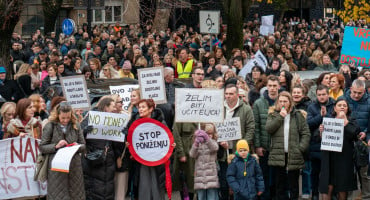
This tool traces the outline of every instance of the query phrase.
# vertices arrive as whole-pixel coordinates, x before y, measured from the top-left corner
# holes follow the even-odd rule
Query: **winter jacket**
[[[4,80],[4,82],[0,83],[0,93],[1,97],[2,97],[7,101],[17,102],[23,95],[24,94],[21,94],[19,87],[16,81],[12,80]]]
[[[295,106],[296,109],[300,109],[306,111],[307,111],[308,106],[311,104],[311,100],[307,97],[303,97],[300,102],[296,103]]]
[[[244,159],[236,155],[228,167],[226,177],[227,175],[227,181],[230,187],[234,191],[234,200],[245,200],[254,199],[257,195],[258,192],[263,192],[265,188],[264,187],[264,183],[262,171],[259,165],[254,157],[249,155],[246,163]],[[246,170],[246,176],[243,175]]]
[[[28,121],[26,125],[23,125],[22,120],[17,117],[14,119],[10,120],[9,124],[8,124],[3,137],[4,139],[9,138],[15,137],[19,136],[20,132],[18,128],[19,127],[24,128],[25,132],[28,133],[29,136],[38,139],[40,139],[42,135],[41,124],[41,120],[37,119],[38,118],[33,117]]]
[[[47,198],[49,199],[72,200],[85,200],[85,195],[84,184],[81,160],[81,156],[80,153],[84,153],[85,149],[85,142],[82,131],[77,124],[78,130],[74,129],[71,123],[68,124],[66,133],[63,132],[61,127],[59,123],[55,122],[49,122],[44,128],[42,138],[40,145],[40,149],[41,153],[50,155],[50,157],[48,169],[52,168],[51,167],[51,163],[57,151],[55,147],[60,140],[66,140],[70,144],[75,142],[81,145],[77,153],[73,157],[70,164],[69,173],[64,173],[48,170],[48,177]]]
[[[307,111],[307,123],[309,127],[311,133],[310,146],[309,145],[310,156],[314,158],[319,159],[321,158],[321,149],[320,151],[321,143],[321,137],[319,131],[319,127],[323,120],[323,116],[321,116],[321,104],[316,100],[308,106]],[[329,98],[329,99],[325,105],[327,112],[326,118],[327,117],[331,115],[334,109],[335,100],[331,98]]]
[[[47,75],[42,82],[42,84],[40,90],[40,94],[42,94],[45,99],[47,96],[47,92],[50,87],[55,86],[60,86],[59,77],[58,75],[57,78],[57,79],[54,84],[51,84],[50,79],[49,75],[48,77]]]
[[[218,143],[212,139],[207,139],[209,140],[196,146],[194,142],[189,153],[190,157],[194,158],[195,160],[194,186],[195,190],[215,188],[218,188],[219,186],[218,174],[216,161],[217,157]]]
[[[268,113],[269,107],[273,105],[274,104],[274,100],[273,100],[268,97],[267,90],[253,105],[253,110],[255,125],[254,144],[255,148],[262,147],[267,150],[271,149],[270,148],[270,136],[266,131],[266,124]]]
[[[290,170],[298,170],[304,168],[304,161],[303,154],[309,146],[310,136],[309,128],[303,115],[301,110],[297,110],[293,108],[294,109],[290,112],[289,133],[287,169]],[[271,166],[285,167],[284,135],[284,118],[280,115],[278,111],[271,109],[268,115],[266,125],[266,130],[271,136],[271,148],[268,163]]]
[[[336,67],[332,64],[322,64],[324,65],[320,65],[314,68],[315,71],[338,71]]]

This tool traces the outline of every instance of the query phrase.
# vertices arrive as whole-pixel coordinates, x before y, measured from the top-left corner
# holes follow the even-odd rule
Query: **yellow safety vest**
[[[193,59],[189,60],[185,63],[185,69],[183,66],[181,62],[179,61],[178,60],[176,68],[177,70],[178,78],[189,78],[192,71],[193,65]]]

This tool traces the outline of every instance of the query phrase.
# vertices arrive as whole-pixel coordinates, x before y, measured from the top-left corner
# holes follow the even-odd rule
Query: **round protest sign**
[[[127,140],[130,144],[129,146],[129,150],[132,155],[136,160],[142,164],[149,166],[155,166],[163,164],[169,159],[172,153],[174,148],[172,145],[174,143],[174,139],[172,134],[170,130],[163,124],[156,120],[149,118],[142,118],[137,120],[133,123],[129,129],[128,134]]]

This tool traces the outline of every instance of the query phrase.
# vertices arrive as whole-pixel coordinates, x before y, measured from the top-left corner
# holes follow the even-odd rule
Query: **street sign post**
[[[203,33],[215,34],[219,34],[219,29],[220,25],[219,20],[220,22],[220,11],[216,11],[202,10],[204,11],[199,11],[200,28],[200,32]]]
[[[64,19],[62,23],[62,31],[65,35],[69,36],[70,35],[74,32],[75,26],[75,22],[71,19],[67,19],[69,18],[65,19]]]

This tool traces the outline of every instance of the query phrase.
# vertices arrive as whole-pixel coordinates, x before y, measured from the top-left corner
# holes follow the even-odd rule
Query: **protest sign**
[[[331,151],[342,152],[343,143],[344,127],[344,121],[343,119],[329,118],[323,118],[324,131],[322,133],[321,150]]]
[[[130,144],[129,146],[129,150],[131,154],[136,160],[142,164],[149,166],[155,166],[163,164],[169,159],[172,153],[174,148],[172,145],[174,143],[174,139],[172,134],[170,130],[163,124],[156,120],[149,118],[141,118],[137,120],[130,126],[127,139]]]
[[[270,34],[274,34],[274,30],[273,21],[274,15],[270,15],[266,16],[262,16],[261,21],[262,23],[260,27],[260,34],[266,36]]]
[[[215,123],[216,128],[218,137],[217,142],[219,142],[235,140],[241,139],[242,135],[241,136],[240,118],[238,117],[234,117],[236,118],[226,119],[221,123]]]
[[[90,111],[89,112],[89,119],[88,124],[92,126],[93,126],[93,130],[89,133],[87,134],[86,138],[89,139],[101,139],[115,141],[120,142],[124,142],[125,140],[125,136],[122,132],[122,131],[126,126],[130,118],[129,114],[123,113],[121,114],[104,112]]]
[[[259,49],[256,53],[254,58],[249,60],[245,66],[241,69],[238,75],[241,76],[245,78],[248,73],[250,73],[252,68],[257,65],[258,66],[260,66],[266,73],[266,67],[267,69],[268,62],[266,58],[260,50]]]
[[[123,110],[128,111],[128,108],[130,103],[131,97],[131,93],[133,89],[135,89],[139,88],[139,85],[122,85],[118,86],[109,86],[111,94],[118,94],[122,99],[122,106]]]
[[[261,19],[261,24],[264,25],[270,26],[273,25],[273,21],[274,15],[268,15],[266,16],[262,16]]]
[[[224,94],[223,90],[215,89],[204,89],[182,88],[175,88],[175,121],[178,122],[222,122],[224,118]]]
[[[33,197],[37,196],[46,195],[47,191],[47,184],[38,182],[33,180],[36,166],[35,165],[36,160],[39,153],[39,142],[33,138],[26,137],[20,138],[21,137],[17,137],[4,140],[0,140],[0,159],[1,157],[0,166],[0,199],[13,199],[23,197]]]
[[[142,99],[153,99],[156,104],[162,104],[167,102],[166,95],[166,93],[163,72],[163,68],[161,67],[152,67],[154,68],[149,68],[139,69],[138,72],[138,78],[140,86],[141,96]]]
[[[72,145],[74,146],[70,146],[64,147],[59,149],[55,155],[51,163],[51,170],[54,171],[69,173],[69,169],[70,163],[73,157],[78,150],[81,145]]]
[[[66,98],[67,102],[69,102],[74,109],[86,109],[86,110],[90,109],[90,101],[89,96],[86,85],[85,77],[82,75],[78,76],[74,76],[62,77],[60,79],[63,90],[64,95]]]
[[[365,68],[370,68],[370,29],[361,28],[357,27],[352,27],[346,26],[344,32],[344,36],[341,51],[340,63],[344,64],[348,64],[353,63],[358,67]]]

